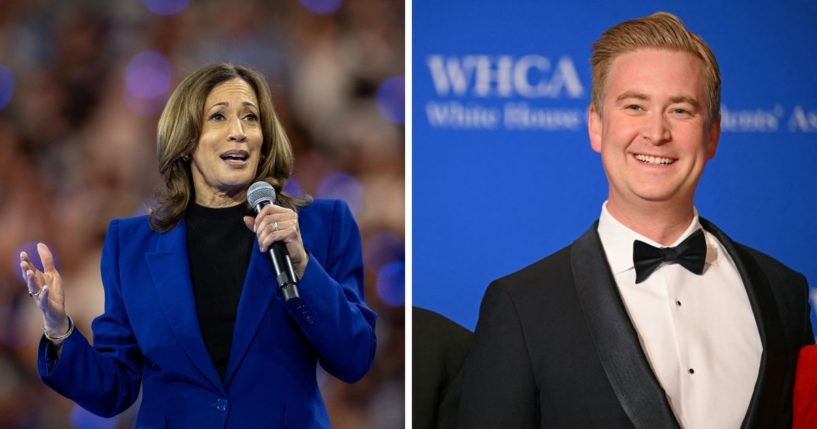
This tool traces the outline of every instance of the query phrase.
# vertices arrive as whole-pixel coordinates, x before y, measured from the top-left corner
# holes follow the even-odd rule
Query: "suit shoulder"
[[[316,199],[311,201],[308,205],[299,208],[298,213],[300,219],[312,221],[325,221],[329,219],[340,218],[352,218],[350,207],[342,200],[332,199]]]
[[[785,265],[778,260],[762,252],[732,240],[728,235],[711,222],[701,217],[700,222],[706,231],[714,235],[724,245],[728,248],[731,243],[738,252],[740,258],[747,258],[754,262],[766,275],[773,279],[795,280],[804,279],[804,276]],[[737,255],[732,255],[733,258]]]
[[[512,294],[523,293],[535,289],[544,281],[551,284],[565,284],[565,282],[572,282],[571,266],[570,261],[570,245],[521,269],[508,275],[502,277],[493,281],[490,287],[504,289]]]
[[[736,243],[736,247],[743,253],[751,257],[770,278],[779,278],[793,281],[797,280],[801,281],[805,277],[800,273],[787,266],[778,260],[760,251],[744,245]]]
[[[449,338],[468,339],[471,335],[471,331],[448,318],[436,312],[418,307],[412,307],[412,317],[413,335],[426,338]]]
[[[313,199],[306,205],[299,208],[299,213],[307,213],[312,214],[319,213],[324,214],[331,213],[337,210],[349,210],[348,206],[343,200],[335,199]]]
[[[135,234],[144,234],[148,232],[153,232],[150,226],[147,215],[142,215],[140,216],[125,218],[118,218],[112,219],[109,223],[108,230],[109,232],[114,229],[118,230],[121,235],[132,236]]]

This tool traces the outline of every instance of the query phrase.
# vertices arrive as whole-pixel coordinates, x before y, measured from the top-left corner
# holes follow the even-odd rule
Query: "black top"
[[[243,216],[249,214],[244,204],[226,208],[208,208],[193,204],[188,210],[186,217],[187,240],[191,278],[201,332],[206,347],[223,381],[228,362],[238,306],[250,258],[254,234],[248,230],[242,220]]]

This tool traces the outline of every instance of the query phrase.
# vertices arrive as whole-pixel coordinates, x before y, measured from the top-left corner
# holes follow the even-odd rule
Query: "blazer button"
[[[215,403],[215,408],[219,411],[226,412],[228,408],[228,402],[227,400],[222,398],[218,398]]]

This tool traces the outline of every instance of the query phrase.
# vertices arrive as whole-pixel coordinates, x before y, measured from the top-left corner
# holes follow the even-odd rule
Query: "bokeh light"
[[[317,193],[320,198],[340,199],[345,201],[350,207],[353,212],[358,212],[362,206],[364,197],[362,187],[358,181],[353,177],[349,175],[341,173],[338,173],[327,176],[320,184]]]
[[[401,307],[404,305],[405,297],[404,287],[405,283],[405,266],[404,261],[397,261],[387,264],[379,271],[376,286],[377,293],[381,300],[386,304],[393,307]]]
[[[167,98],[171,84],[172,68],[168,59],[160,53],[153,51],[144,51],[131,58],[126,67],[125,84],[125,93],[127,105],[135,112],[144,115],[150,115],[161,111]]]
[[[144,0],[145,6],[153,13],[164,16],[169,16],[178,14],[188,6],[190,0]]]
[[[0,109],[3,109],[9,103],[13,96],[15,87],[15,81],[13,73],[7,68],[3,66],[0,66]]]
[[[303,198],[304,194],[302,189],[298,181],[294,177],[290,177],[287,182],[283,190],[287,195],[298,198]]]
[[[300,2],[305,8],[314,13],[321,15],[327,15],[333,13],[339,9],[343,2],[342,0],[300,0]]]
[[[403,124],[405,120],[405,81],[403,76],[394,76],[382,82],[378,88],[376,95],[378,105],[382,115],[394,123]]]
[[[403,260],[405,256],[405,247],[404,240],[396,234],[390,232],[380,231],[369,236],[364,243],[363,250],[364,265],[366,269],[375,272],[379,271],[383,266],[395,260]]]

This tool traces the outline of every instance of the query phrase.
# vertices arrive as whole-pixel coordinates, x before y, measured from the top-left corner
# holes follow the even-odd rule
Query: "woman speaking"
[[[75,327],[66,310],[66,294],[47,245],[37,244],[44,271],[38,270],[24,251],[19,260],[29,293],[44,316],[44,334],[38,350],[38,370],[45,384],[99,416],[114,416],[129,407],[143,389],[137,428],[168,428],[330,427],[316,379],[316,364],[346,382],[358,381],[371,366],[375,349],[375,315],[364,303],[360,233],[348,208],[342,201],[295,199],[281,192],[293,168],[292,148],[274,111],[268,86],[258,72],[239,66],[222,64],[205,67],[184,79],[171,96],[159,120],[157,149],[163,185],[157,195],[157,206],[146,216],[111,221],[100,260],[106,309],[93,323],[93,347]],[[250,184],[266,181],[278,194],[278,204],[259,204],[257,215],[246,202]],[[278,286],[288,267],[293,272],[298,296],[285,298]],[[270,249],[275,248],[280,259],[273,262]]]

